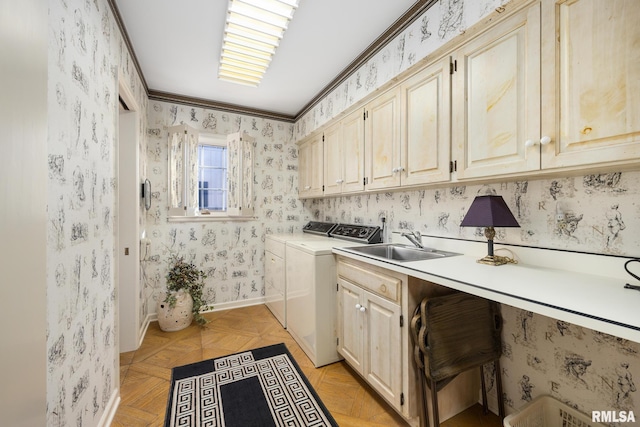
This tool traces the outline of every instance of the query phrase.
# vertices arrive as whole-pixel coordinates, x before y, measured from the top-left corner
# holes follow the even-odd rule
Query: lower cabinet
[[[376,391],[400,411],[403,404],[402,391],[402,363],[401,354],[400,305],[394,301],[382,298],[343,278],[338,278],[338,304],[339,322],[338,339],[338,351],[357,372],[362,375]]]
[[[350,261],[339,259],[337,268],[338,274],[337,284],[338,302],[338,351],[353,368],[383,397],[400,413],[406,416],[405,397],[403,386],[403,361],[402,326],[404,321],[401,304],[403,276],[393,276]]]
[[[431,297],[453,293],[451,289],[351,258],[337,256],[337,351],[354,370],[412,426],[431,425],[432,419],[421,425],[420,418],[422,411],[421,374],[414,363],[413,352],[414,344],[410,334],[410,322],[415,308],[426,297]],[[479,370],[471,370],[461,374],[439,392],[439,409],[441,422],[455,415],[477,402],[480,388]],[[431,404],[429,395],[426,404]]]

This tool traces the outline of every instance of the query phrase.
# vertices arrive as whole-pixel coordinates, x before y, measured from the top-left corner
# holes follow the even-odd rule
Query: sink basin
[[[439,259],[452,256],[459,255],[458,253],[443,251],[427,248],[420,248],[399,244],[380,244],[378,245],[371,245],[346,248],[344,249],[360,254],[378,258],[400,262],[418,261],[434,259]]]

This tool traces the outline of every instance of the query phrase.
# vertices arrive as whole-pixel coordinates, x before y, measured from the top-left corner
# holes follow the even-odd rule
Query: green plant
[[[186,262],[183,257],[172,253],[169,260],[169,269],[166,277],[167,285],[167,295],[164,302],[169,304],[170,307],[175,307],[176,301],[176,292],[183,290],[189,293],[193,300],[193,306],[192,311],[195,321],[202,326],[209,321],[201,315],[200,310],[212,308],[203,299],[203,294],[204,280],[207,277],[204,271],[197,268],[194,264]]]

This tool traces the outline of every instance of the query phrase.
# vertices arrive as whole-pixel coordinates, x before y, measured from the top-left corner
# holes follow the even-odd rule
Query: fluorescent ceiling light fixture
[[[226,81],[253,86],[257,86],[260,82],[270,63],[289,23],[298,5],[299,0],[229,0],[229,4],[219,69],[219,78]]]

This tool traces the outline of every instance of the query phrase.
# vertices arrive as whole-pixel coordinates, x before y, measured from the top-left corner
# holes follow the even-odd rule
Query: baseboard
[[[234,301],[222,303],[216,303],[213,309],[209,310],[204,310],[200,313],[208,313],[228,310],[230,309],[247,307],[256,305],[260,305],[265,303],[264,297],[247,300]],[[152,313],[147,316],[148,322],[152,322],[157,321],[157,313]]]
[[[237,308],[250,307],[248,306],[260,305],[265,303],[264,297],[259,297],[261,298],[257,298],[249,300],[241,300],[215,304],[212,310],[203,311],[203,313],[212,312],[222,311]]]
[[[155,314],[147,314],[139,334],[139,340],[137,348],[139,348],[142,344],[149,326],[149,325],[153,319],[152,319],[154,316],[156,321],[157,319],[157,314],[153,313]]]
[[[109,427],[111,424],[114,418],[121,400],[118,387],[113,392],[97,425],[99,427]]]

